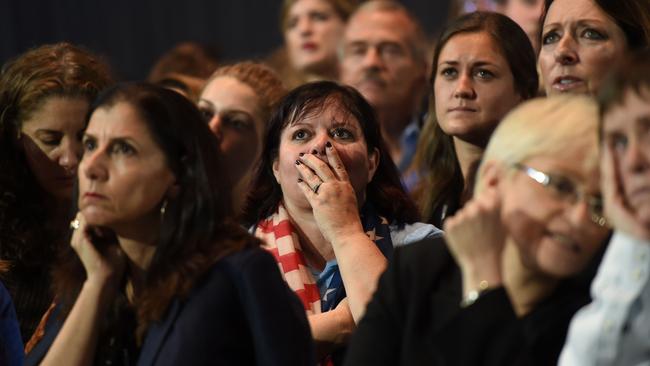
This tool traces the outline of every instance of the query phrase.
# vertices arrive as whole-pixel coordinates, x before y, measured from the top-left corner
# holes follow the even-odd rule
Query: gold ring
[[[80,226],[80,221],[77,219],[75,219],[71,221],[69,226],[70,226],[71,229],[75,230],[79,228]]]

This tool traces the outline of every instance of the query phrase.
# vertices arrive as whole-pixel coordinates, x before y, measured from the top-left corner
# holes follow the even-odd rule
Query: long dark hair
[[[623,32],[626,38],[628,48],[633,51],[643,49],[650,46],[650,2],[646,0],[594,0],[595,4],[610,17],[611,17]],[[541,18],[541,23],[539,39],[542,40],[543,24],[550,7],[554,0],[545,0],[545,4],[544,11]]]
[[[421,176],[421,182],[413,193],[421,205],[421,213],[425,220],[440,226],[439,210],[446,205],[452,210],[460,205],[465,186],[452,137],[446,134],[439,125],[435,113],[435,93],[433,87],[437,73],[438,59],[443,48],[450,39],[459,34],[484,32],[491,37],[508,63],[513,76],[515,90],[524,100],[536,96],[538,88],[538,80],[534,50],[525,32],[511,19],[501,14],[488,12],[474,12],[459,17],[444,29],[436,44],[432,64],[430,83],[431,92],[428,117],[420,137],[414,163],[414,167]]]
[[[396,166],[392,161],[381,135],[380,128],[373,109],[354,88],[327,81],[304,84],[290,92],[282,99],[267,126],[261,160],[252,183],[252,187],[244,211],[244,219],[247,224],[251,225],[273,213],[282,199],[282,191],[274,176],[272,168],[274,161],[278,158],[281,133],[288,125],[309,115],[322,113],[324,108],[338,108],[354,117],[360,124],[369,152],[376,148],[380,155],[380,161],[374,176],[366,188],[366,200],[373,205],[380,215],[385,216],[388,220],[403,223],[410,223],[418,220],[417,210],[403,189]]]
[[[23,122],[31,117],[49,97],[82,97],[91,102],[101,90],[107,87],[112,81],[108,66],[96,56],[84,49],[68,43],[59,43],[37,47],[28,51],[3,65],[0,80],[0,260],[9,261],[13,271],[33,271],[33,267],[47,266],[53,257],[55,243],[64,234],[54,229],[50,230],[45,223],[52,219],[43,208],[44,204],[53,200],[40,186],[29,167],[23,150],[18,147],[18,141]]]
[[[219,155],[218,142],[204,122],[198,109],[189,101],[178,93],[146,83],[129,83],[115,86],[101,95],[90,108],[89,118],[95,110],[110,108],[119,103],[127,103],[135,109],[164,154],[168,166],[175,176],[179,191],[175,198],[169,198],[162,220],[155,253],[145,278],[145,289],[135,301],[138,323],[138,335],[142,335],[151,321],[160,319],[173,298],[186,296],[198,278],[220,257],[245,247],[259,245],[257,240],[249,236],[241,227],[230,220],[231,208],[230,188],[222,177],[222,171],[219,167]],[[58,292],[64,305],[69,309],[77,295],[84,277],[83,268],[76,254],[68,246],[64,255],[64,261],[55,279]]]

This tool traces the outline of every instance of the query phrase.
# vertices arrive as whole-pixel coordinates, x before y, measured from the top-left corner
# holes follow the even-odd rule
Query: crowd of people
[[[452,14],[436,40],[429,40],[417,18],[396,0],[284,0],[280,21],[286,44],[265,61],[245,60],[222,66],[204,46],[182,43],[155,65],[147,81],[115,81],[106,62],[85,48],[67,43],[37,46],[4,64],[0,78],[0,365],[554,365],[650,365],[650,3],[646,0],[454,0]]]

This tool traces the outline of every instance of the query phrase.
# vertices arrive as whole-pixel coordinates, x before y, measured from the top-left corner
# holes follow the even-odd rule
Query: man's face
[[[615,105],[603,116],[603,144],[613,155],[615,174],[620,185],[621,192],[626,205],[632,212],[638,222],[646,228],[650,229],[650,88],[645,87],[639,94],[629,89],[625,94],[623,103]]]
[[[388,108],[411,109],[425,86],[426,78],[426,63],[423,58],[415,55],[416,28],[404,13],[394,11],[362,11],[350,18],[343,40],[343,53],[341,63],[341,81],[356,88],[374,107],[381,110]]]

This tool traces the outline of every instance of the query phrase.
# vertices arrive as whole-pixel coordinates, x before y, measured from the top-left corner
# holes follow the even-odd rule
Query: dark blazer
[[[137,361],[138,365],[315,365],[311,334],[303,306],[282,279],[275,261],[269,253],[259,248],[242,250],[219,260],[195,286],[186,301],[174,300],[162,320],[151,325],[148,330]],[[47,335],[28,356],[27,364],[35,364],[44,357],[55,336]],[[48,325],[47,329],[55,329],[57,325]]]
[[[460,308],[462,293],[461,273],[442,238],[434,238],[395,250],[393,261],[381,278],[376,292],[350,343],[345,364],[350,366],[377,365],[544,365],[555,364],[562,348],[571,317],[578,309],[589,301],[589,285],[593,270],[586,275],[563,281],[554,292],[530,313],[521,319],[516,316],[505,290],[498,288],[485,293],[472,305],[466,308]]]

